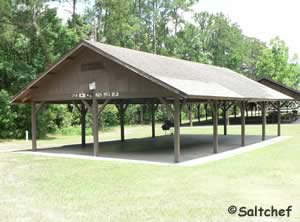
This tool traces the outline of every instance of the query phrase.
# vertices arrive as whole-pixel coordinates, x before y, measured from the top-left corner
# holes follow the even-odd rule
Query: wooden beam
[[[31,118],[32,126],[32,150],[35,151],[36,151],[37,147],[37,140],[36,142],[37,136],[37,120],[36,103],[34,102],[32,102],[32,111],[31,115],[32,114]]]
[[[42,109],[45,103],[46,102],[43,102],[39,104],[36,104],[36,111],[35,109],[36,114]]]
[[[192,113],[193,103],[192,105],[191,103],[187,105],[189,114],[189,124],[191,128],[193,125],[193,117]]]
[[[222,110],[223,112],[223,123],[224,135],[227,135],[227,110],[230,109],[226,107],[226,101],[225,103],[224,101]]]
[[[100,107],[98,111],[97,117],[98,116],[99,116],[102,111],[103,111],[106,106],[110,101],[110,99],[105,100],[104,102]]]
[[[82,102],[86,107],[91,114],[93,112],[92,109],[91,105],[86,101],[85,100],[81,100]]]
[[[122,102],[119,106],[120,110],[119,108],[120,122],[120,126],[121,140],[122,142],[125,141],[125,136],[124,123],[125,125],[124,121],[125,123],[124,119],[125,113],[125,108],[123,103]]]
[[[93,93],[92,112],[93,130],[93,152],[94,156],[97,156],[99,151],[99,145],[98,124],[98,102],[96,98],[95,93]]]
[[[125,103],[124,109],[124,113],[126,111],[129,105],[128,103],[126,105]]]
[[[159,98],[160,102],[165,105],[170,115],[171,114],[173,117],[174,115],[174,110],[172,108],[167,102],[164,98],[160,97]]]
[[[214,153],[218,153],[218,149],[219,145],[218,140],[218,115],[219,105],[218,101],[214,101],[211,103],[211,107],[213,112],[213,151]]]
[[[151,106],[151,118],[152,132],[152,138],[155,138],[155,114],[156,108],[154,102]]]
[[[281,104],[279,100],[277,103],[277,136],[281,136]]]
[[[181,162],[180,161],[180,103],[178,98],[175,98],[174,103],[174,159],[175,163]]]
[[[200,114],[201,104],[197,104],[197,118],[199,123],[200,123],[201,117],[200,118],[201,112]]]
[[[81,104],[81,108],[79,109],[81,114],[81,122],[80,120],[81,124],[81,146],[84,147],[86,146],[86,119],[87,109],[83,103]]]
[[[262,102],[261,104],[262,114],[262,140],[264,141],[266,138],[266,102]]]
[[[208,105],[206,104],[204,104],[205,112],[205,119],[208,120]]]
[[[72,101],[73,104],[80,113],[82,110],[82,105],[80,108],[79,105],[74,101]],[[84,104],[83,103],[83,105],[84,105]],[[84,108],[85,108],[85,107],[84,106]]]
[[[246,102],[242,101],[240,104],[241,118],[241,146],[245,146],[245,110]]]

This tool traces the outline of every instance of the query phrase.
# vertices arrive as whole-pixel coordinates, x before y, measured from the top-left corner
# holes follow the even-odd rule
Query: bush
[[[11,109],[10,103],[10,99],[9,95],[6,90],[1,90],[0,93],[0,138],[12,138],[14,135],[16,128],[15,120],[17,116],[15,112]]]

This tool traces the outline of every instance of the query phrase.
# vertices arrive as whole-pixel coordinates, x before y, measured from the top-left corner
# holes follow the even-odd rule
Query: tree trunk
[[[143,124],[144,122],[144,109],[142,108],[144,108],[142,103],[140,106],[140,124]]]
[[[200,124],[200,108],[201,104],[198,104],[197,107],[197,115],[198,121]]]
[[[76,8],[77,0],[73,0],[72,16],[73,27],[76,31]]]

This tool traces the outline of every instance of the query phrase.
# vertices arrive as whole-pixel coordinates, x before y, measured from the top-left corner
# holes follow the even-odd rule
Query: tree
[[[56,61],[71,48],[83,38],[88,29],[84,23],[80,26],[80,32],[75,32],[72,27],[63,24],[56,14],[56,9],[49,9],[45,3],[47,1],[5,1],[0,3],[0,12],[2,16],[0,20],[0,90],[5,90],[8,96],[2,91],[3,104],[10,104],[10,96],[15,94],[27,84],[31,81],[36,78],[39,73],[46,69],[48,65]],[[6,106],[0,106],[1,111],[8,112],[5,116],[6,123],[13,123],[13,126],[8,125],[12,128],[12,134],[6,134],[7,137],[19,137],[24,136],[24,131],[30,128],[30,107],[12,105],[9,112]],[[52,120],[59,117],[52,115],[54,109],[50,109],[46,112],[44,112],[39,116],[40,126],[40,135],[45,135],[45,132],[52,130],[48,127]],[[17,117],[9,114],[18,113]],[[1,126],[0,131],[7,129]]]
[[[289,60],[289,51],[284,41],[279,39],[279,36],[270,41],[269,47],[264,49],[261,56],[260,56],[256,66],[257,68],[257,77],[267,77],[292,87],[298,87],[300,80],[300,73],[297,69],[297,62],[298,58],[295,54],[291,60]]]

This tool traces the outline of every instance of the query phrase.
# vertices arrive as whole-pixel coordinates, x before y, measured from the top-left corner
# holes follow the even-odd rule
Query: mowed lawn
[[[50,157],[8,152],[10,150],[30,147],[30,143],[19,141],[10,141],[0,142],[0,221],[131,221],[258,221],[300,221],[300,125],[282,125],[282,133],[293,137],[285,141],[257,150],[219,161],[209,163],[204,165],[187,167],[151,165],[128,163],[113,161],[98,161]],[[292,204],[293,208],[290,218],[240,218],[235,215],[229,215],[226,210],[230,205],[243,206],[250,208],[255,206],[285,208]],[[39,142],[40,146],[69,143],[78,143],[81,138],[77,136],[60,136]],[[150,136],[151,130],[149,126],[127,127],[127,138]],[[207,134],[212,132],[212,127],[195,128],[182,128],[182,133]],[[120,133],[118,128],[100,134],[100,139],[118,139]],[[247,134],[257,135],[261,134],[261,126],[247,126]],[[239,126],[229,126],[229,134],[239,134],[240,130]],[[276,125],[267,127],[269,135],[276,135]],[[158,128],[158,134],[164,134]]]

